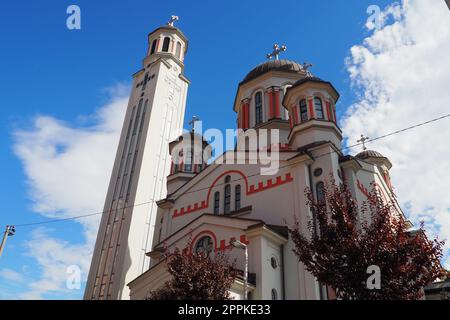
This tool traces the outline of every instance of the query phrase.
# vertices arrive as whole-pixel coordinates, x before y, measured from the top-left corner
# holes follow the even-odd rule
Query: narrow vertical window
[[[324,183],[322,182],[318,182],[316,185],[316,192],[317,202],[321,204],[325,203],[325,192]]]
[[[214,214],[219,214],[220,206],[220,194],[219,192],[215,192],[214,197]]]
[[[192,170],[192,158],[193,156],[192,151],[187,151],[186,154],[185,167],[185,171],[187,172],[191,172]]]
[[[170,43],[170,39],[169,37],[165,37],[163,43],[162,52],[168,52]]]
[[[231,187],[229,184],[225,186],[224,191],[224,213],[227,214],[231,211]]]
[[[163,221],[163,217],[161,217],[160,222],[159,228],[158,243],[161,242],[162,235]]]
[[[260,124],[263,120],[262,114],[263,116],[262,110],[263,106],[262,99],[262,92],[257,92],[255,95],[255,125],[256,125]]]
[[[320,98],[316,97],[314,99],[314,104],[315,114],[317,119],[324,119],[323,109],[322,100]]]
[[[157,39],[155,39],[152,43],[150,54],[150,55],[155,53],[156,49]]]
[[[239,185],[238,184],[235,188],[235,210],[239,210],[241,206],[241,186]]]
[[[299,106],[300,108],[300,116],[301,122],[304,122],[308,120],[307,104],[305,99],[302,99],[300,102]]]
[[[176,45],[176,57],[179,59],[181,59],[181,43],[178,41]]]

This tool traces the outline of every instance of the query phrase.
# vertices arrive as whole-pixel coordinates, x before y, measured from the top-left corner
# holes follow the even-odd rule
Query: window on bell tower
[[[170,39],[169,37],[165,37],[163,43],[162,52],[167,52],[169,51]]]
[[[152,43],[150,54],[154,54],[156,50],[157,39],[155,39]]]
[[[314,98],[314,102],[315,112],[316,118],[320,119],[324,119],[323,108],[322,100],[320,98],[316,97]]]
[[[262,108],[263,110],[262,96],[262,92],[257,92],[255,95],[255,125],[256,125],[260,124],[263,120],[262,115],[263,115]]]
[[[179,59],[181,59],[181,43],[178,41],[176,45],[176,57]]]
[[[299,106],[300,108],[300,116],[301,122],[304,122],[308,120],[307,104],[305,99],[302,99],[300,102]]]

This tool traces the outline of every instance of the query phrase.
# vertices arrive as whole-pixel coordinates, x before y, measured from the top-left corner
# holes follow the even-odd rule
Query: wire
[[[38,225],[60,222],[74,220],[103,214],[108,212],[112,212],[129,208],[136,207],[148,204],[154,201],[152,200],[116,209],[105,211],[92,213],[88,214],[65,218],[55,219],[38,222],[34,222],[22,224],[17,224],[13,226],[17,227],[22,227]],[[363,143],[368,143],[379,140],[414,129],[428,124],[433,123],[446,118],[450,117],[450,113],[418,124],[417,124],[383,135],[377,137],[366,141]],[[315,156],[315,159],[323,157],[331,154],[341,152],[362,145],[363,142],[348,146],[342,148],[337,151],[336,150]],[[194,193],[209,189],[209,187],[206,187],[184,192],[184,194]],[[261,175],[258,173],[256,174],[249,175],[245,177],[248,178]],[[232,182],[236,182],[245,178],[242,177],[231,181]],[[290,164],[279,167],[278,169],[281,169],[292,165]],[[225,183],[220,183],[215,186],[225,185]]]

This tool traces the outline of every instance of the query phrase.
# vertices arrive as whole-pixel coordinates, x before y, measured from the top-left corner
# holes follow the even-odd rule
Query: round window
[[[278,265],[277,261],[275,257],[271,257],[270,262],[273,269],[275,269],[279,266]]]
[[[204,236],[198,240],[195,246],[195,252],[198,253],[207,253],[209,254],[213,249],[213,243],[212,239],[208,236]]]
[[[323,171],[322,168],[319,168],[315,169],[313,174],[314,174],[315,177],[320,177],[318,176],[322,175]]]

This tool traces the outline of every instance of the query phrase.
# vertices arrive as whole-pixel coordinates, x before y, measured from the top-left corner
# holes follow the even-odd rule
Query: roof
[[[428,285],[424,288],[427,293],[429,293],[435,291],[450,291],[450,279],[448,279],[446,280],[432,283]]]
[[[372,150],[364,150],[356,155],[355,157],[359,159],[366,159],[371,157],[378,158],[387,158],[380,153],[376,151]]]
[[[241,85],[254,79],[270,71],[279,71],[299,74],[306,75],[302,65],[294,61],[284,59],[280,60],[273,60],[267,61],[257,66],[249,72],[240,84]]]
[[[310,77],[305,77],[300,79],[293,84],[289,89],[288,87],[288,91],[305,83],[312,82],[316,83],[320,83],[328,85],[332,88],[335,93],[337,97],[336,101],[337,100],[339,99],[340,95],[339,93],[332,84],[331,82],[323,80],[317,77],[313,77],[309,76]]]

